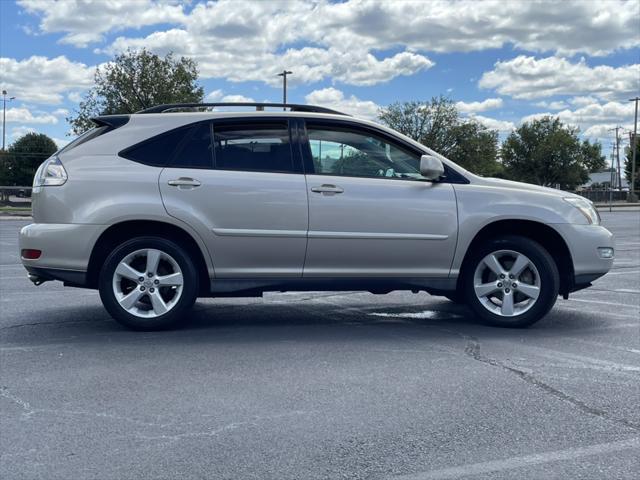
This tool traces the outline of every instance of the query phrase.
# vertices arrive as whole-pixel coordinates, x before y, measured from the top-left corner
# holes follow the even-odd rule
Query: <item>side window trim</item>
[[[339,120],[307,119],[299,119],[299,127],[301,130],[301,153],[303,157],[303,162],[305,174],[327,175],[326,174],[316,173],[315,170],[309,137],[307,128],[309,124],[318,128],[337,129],[346,129],[354,131],[358,133],[366,133],[380,137],[401,149],[420,156],[424,153],[413,146],[382,131],[368,125],[363,125],[359,123]],[[447,183],[466,184],[470,182],[459,173],[445,165],[445,177],[438,183]],[[376,177],[353,177],[356,178],[367,178],[376,179]],[[392,178],[380,177],[380,179],[386,179],[390,180]],[[420,181],[418,180],[409,180],[412,181]]]
[[[256,173],[303,174],[302,159],[299,150],[296,146],[299,142],[296,120],[290,117],[283,117],[276,116],[263,118],[249,117],[239,117],[227,119],[213,119],[211,122],[211,136],[213,156],[213,170],[239,171],[250,171]],[[269,124],[276,124],[279,123],[286,123],[289,140],[289,147],[292,163],[292,167],[291,171],[267,171],[224,168],[218,168],[216,164],[215,133],[217,127]]]

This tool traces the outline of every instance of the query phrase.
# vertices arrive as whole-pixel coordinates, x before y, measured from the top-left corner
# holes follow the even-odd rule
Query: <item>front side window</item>
[[[403,149],[379,136],[369,132],[337,128],[327,128],[308,125],[307,130],[315,172],[317,174],[366,177],[374,177],[421,180],[420,169],[420,157]]]
[[[288,126],[286,122],[221,125],[214,125],[214,138],[215,168],[220,169],[265,172],[293,172],[294,170]]]

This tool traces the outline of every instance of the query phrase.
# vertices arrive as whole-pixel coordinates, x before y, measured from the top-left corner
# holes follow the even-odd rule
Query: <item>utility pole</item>
[[[3,102],[3,134],[2,147],[2,151],[5,151],[6,129],[6,108],[7,96],[7,92],[6,90],[2,90]],[[15,97],[10,97],[7,101],[11,101],[15,99]]]
[[[283,110],[286,110],[287,100],[287,75],[289,75],[293,73],[292,71],[283,70],[283,72],[278,74],[278,76],[282,76],[283,78]]]
[[[628,197],[628,202],[636,202],[638,199],[635,193],[635,185],[636,165],[637,143],[638,143],[637,138],[638,109],[638,102],[640,101],[640,97],[636,97],[628,101],[635,101],[635,112],[634,125],[633,136],[631,141],[632,155],[631,174],[631,178],[630,193]]]
[[[615,131],[615,141],[616,159],[617,163],[616,167],[617,175],[616,181],[618,186],[618,190],[621,191],[621,184],[620,169],[619,146],[619,142],[620,140],[618,132],[621,127],[617,126],[613,129],[609,129],[609,131]],[[613,162],[612,165],[613,168]]]
[[[613,195],[614,172],[614,144],[612,144],[612,152],[610,157],[611,161],[610,175],[609,196],[609,209],[610,213],[612,211]]]

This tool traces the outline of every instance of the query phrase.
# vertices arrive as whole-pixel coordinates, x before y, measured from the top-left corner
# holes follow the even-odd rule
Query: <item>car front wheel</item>
[[[527,238],[516,236],[504,236],[487,241],[473,252],[463,271],[463,283],[466,303],[483,322],[491,325],[503,327],[527,327],[544,317],[554,305],[559,292],[559,275],[557,267],[552,257],[540,244]]]
[[[140,330],[156,330],[170,327],[182,320],[195,301],[198,290],[198,278],[197,271],[188,253],[177,244],[169,240],[157,237],[138,237],[118,245],[107,258],[101,270],[99,285],[100,296],[105,307],[114,319],[129,328]]]

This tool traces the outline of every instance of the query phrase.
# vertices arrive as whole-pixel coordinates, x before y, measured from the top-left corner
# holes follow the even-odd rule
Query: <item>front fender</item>
[[[525,220],[544,224],[559,232],[553,224],[570,224],[585,225],[589,223],[579,210],[563,200],[561,194],[531,191],[508,188],[469,184],[471,185],[454,185],[458,204],[458,213],[459,229],[458,242],[451,268],[451,275],[458,275],[465,256],[473,240],[482,229],[488,225],[498,221],[511,220]]]

